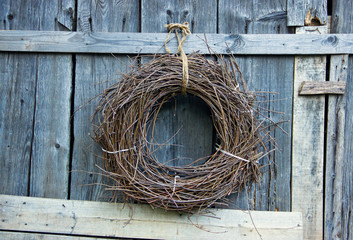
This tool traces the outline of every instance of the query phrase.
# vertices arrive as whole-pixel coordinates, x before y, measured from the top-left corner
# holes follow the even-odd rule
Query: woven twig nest
[[[183,87],[182,74],[182,60],[174,55],[162,55],[143,65],[134,67],[130,72],[122,76],[121,80],[104,91],[99,105],[93,117],[95,124],[95,140],[103,149],[104,169],[105,173],[114,181],[114,185],[108,189],[116,193],[120,190],[127,196],[139,202],[145,202],[155,207],[182,212],[193,212],[222,202],[229,194],[240,191],[242,187],[252,181],[257,181],[260,174],[258,160],[263,156],[267,155],[266,151],[260,153],[259,149],[265,149],[264,137],[268,136],[268,131],[257,118],[259,112],[254,105],[254,95],[248,92],[244,82],[240,79],[241,74],[234,58],[226,61],[222,58],[217,62],[196,54],[188,55],[189,78],[186,90],[187,94],[196,96],[203,100],[209,107],[212,115],[213,124],[216,131],[218,144],[216,152],[201,165],[193,164],[181,167],[175,167],[160,163],[154,153],[149,139],[162,104],[170,100],[181,92]]]

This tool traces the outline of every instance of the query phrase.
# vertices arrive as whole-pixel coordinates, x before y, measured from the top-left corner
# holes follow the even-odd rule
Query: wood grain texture
[[[253,189],[247,194],[245,190],[239,196],[232,196],[233,208],[265,210],[271,210],[290,211],[290,175],[291,167],[290,163],[291,149],[291,128],[290,124],[280,125],[287,131],[288,137],[278,129],[274,133],[281,150],[277,151],[271,168],[267,166],[263,168],[264,172],[260,185]],[[267,94],[266,97],[273,101],[264,103],[260,106],[273,110],[286,113],[284,120],[291,120],[293,87],[292,83],[293,79],[293,57],[242,57],[238,56],[237,59],[241,70],[249,86],[249,89],[253,91],[261,91],[278,92],[278,95]],[[286,1],[244,1],[240,4],[239,2],[225,1],[221,0],[219,3],[219,33],[238,34],[261,34],[271,34],[275,37],[289,32],[286,26]],[[279,115],[269,114],[274,119],[279,121]],[[263,159],[261,164],[265,165],[269,164],[268,160]],[[256,100],[263,101],[264,99],[260,97]],[[234,54],[239,54],[236,50]]]
[[[167,1],[155,0],[142,0],[142,12],[141,32],[145,33],[148,32],[158,33],[167,31],[163,25],[171,23],[179,23],[188,22],[191,32],[196,33],[217,33],[217,1],[213,0],[206,0],[201,2],[193,0],[176,1],[176,0]],[[154,20],[150,19],[152,16]]]
[[[292,162],[292,211],[302,211],[303,215],[304,229],[304,239],[323,239],[323,201],[324,147],[324,126],[325,100],[325,96],[313,96],[309,98],[297,95],[301,82],[309,80],[317,82],[326,80],[326,57],[295,57],[294,87],[293,112]],[[297,33],[308,34],[315,34],[315,32],[305,31],[308,29],[304,27],[297,29]],[[321,32],[327,31],[327,27],[319,27]]]
[[[287,0],[287,26],[304,26],[304,22],[305,18],[304,13],[305,6],[304,5],[304,0]]]
[[[353,106],[353,95],[352,97],[353,89],[353,73],[352,69],[353,63],[353,58],[349,57],[349,63],[347,85],[347,92],[349,92],[346,97],[346,109],[344,145],[344,157],[343,164],[344,168],[343,177],[342,184],[343,182],[342,211],[342,216],[341,220],[342,228],[342,239],[353,239],[353,231],[352,233],[353,225],[353,185],[352,181],[353,177],[353,164],[352,160],[353,152],[353,148],[352,144],[353,140],[353,110],[351,106]]]
[[[75,57],[76,62],[75,79],[75,87],[74,106],[75,110],[81,109],[74,116],[74,135],[72,165],[71,186],[70,199],[106,201],[110,200],[111,194],[104,192],[104,187],[96,184],[104,183],[110,184],[107,180],[96,174],[100,172],[96,165],[101,166],[101,158],[102,152],[90,137],[92,130],[90,119],[95,110],[98,99],[88,103],[89,100],[97,96],[107,87],[119,80],[119,72],[126,72],[128,69],[129,60],[127,56],[97,55],[86,55],[80,54]],[[138,1],[95,1],[78,1],[78,30],[86,33],[93,34],[93,32],[106,32],[110,31],[114,32],[129,31],[137,32],[139,27],[139,6]]]
[[[0,77],[1,81],[0,94],[0,104],[1,108],[0,115],[0,179],[0,192],[4,194],[24,195],[28,195],[28,187],[31,147],[33,132],[33,122],[35,89],[35,78],[37,70],[37,58],[31,54],[26,55],[22,54],[10,54],[0,53]],[[30,81],[27,79],[34,79]]]
[[[212,154],[213,132],[213,128],[210,111],[204,102],[192,96],[177,96],[174,100],[164,105],[158,115],[153,136],[156,144],[156,156],[159,161],[165,163],[175,166],[184,166],[191,163],[197,159],[206,157]],[[141,29],[143,33],[166,32],[164,24],[177,22],[189,22],[191,31],[195,33],[216,33],[217,27],[217,1],[213,0],[202,1],[193,1],[189,0],[185,1],[162,1],[158,0],[148,1],[143,0],[141,12],[142,16]],[[167,47],[173,47],[176,43],[170,42]],[[191,45],[194,52],[198,49]],[[189,37],[185,43],[189,45]],[[175,49],[170,48],[173,53]],[[164,145],[160,144],[167,143]]]
[[[1,53],[1,58],[5,68],[2,72],[2,99],[6,108],[14,113],[1,119],[1,145],[5,148],[1,155],[4,174],[1,174],[1,182],[8,186],[0,188],[5,192],[11,194],[43,196],[51,197],[66,198],[67,189],[68,161],[69,137],[68,122],[60,121],[60,117],[65,120],[69,118],[69,109],[70,103],[69,98],[63,99],[61,103],[57,103],[54,94],[48,97],[47,92],[60,92],[71,91],[66,86],[71,84],[70,65],[71,59],[70,55],[51,56],[47,55]],[[13,1],[3,1],[0,12],[1,28],[9,30],[38,30],[49,31],[58,30],[56,19],[64,8],[56,2],[31,1],[27,2]],[[53,139],[60,141],[61,149],[56,151],[52,150],[54,146]],[[57,71],[60,66],[69,67],[69,71],[65,70]],[[63,108],[56,111],[50,107],[56,107]],[[38,179],[32,177],[40,172]],[[56,166],[55,171],[47,166]],[[47,124],[51,124],[50,130]],[[52,186],[55,181],[55,188]],[[47,139],[50,134],[51,138]]]
[[[76,240],[87,240],[114,239],[118,239],[116,238],[108,238],[104,237],[104,238],[93,237],[71,236],[60,235],[52,234],[31,233],[14,232],[6,231],[0,231],[0,238],[2,239],[6,239],[27,240]]]
[[[330,94],[334,94],[341,95],[345,93],[346,83],[344,82],[317,82],[303,81],[299,88],[299,95],[315,95]]]
[[[4,195],[0,195],[0,201],[3,211],[1,225],[2,230],[12,230],[45,233],[52,233],[72,235],[140,238],[149,239],[213,239],[216,235],[217,239],[259,239],[259,235],[254,228],[255,225],[263,239],[302,239],[302,222],[300,213],[292,212],[265,212],[218,209],[213,209],[209,215],[191,215],[185,214],[181,215],[175,212],[169,212],[159,209],[152,210],[149,205],[133,205],[129,206],[122,204],[69,200],[62,200],[39,198],[20,197]]]
[[[325,218],[324,239],[341,239],[342,235],[342,226],[341,220],[342,216],[343,178],[343,174],[345,167],[343,164],[344,160],[344,147],[345,125],[346,97],[344,96],[328,96],[327,130],[326,145],[325,195]],[[348,65],[348,55],[337,55],[335,56],[331,56],[330,63],[330,82],[337,83],[347,81]]]
[[[58,198],[68,198],[68,193],[70,137],[71,94],[72,70],[72,59],[71,55],[38,55],[38,67],[36,75],[36,93],[33,131],[33,135],[30,176],[30,184],[29,195],[32,196]],[[55,20],[65,8],[54,2],[50,3],[42,3],[43,10],[39,5],[37,11],[44,11],[47,17],[42,20],[48,24],[56,26]],[[71,6],[74,6],[74,1],[71,1]]]
[[[58,14],[56,19],[56,30],[65,31],[70,31],[74,30],[75,22],[76,21],[75,10],[76,6],[75,5],[76,1],[70,0],[61,0],[59,1],[58,2]]]
[[[47,52],[70,53],[94,53],[143,54],[166,53],[164,47],[164,42],[167,37],[167,33],[128,33],[116,32],[112,33],[104,32],[62,32],[40,31],[0,31],[0,51],[19,52]],[[213,51],[219,54],[227,54],[232,53],[238,55],[315,55],[338,54],[353,54],[353,45],[352,34],[327,34],[300,36],[292,34],[212,34],[210,33],[206,35],[207,42]],[[205,42],[205,34],[191,34],[184,46],[184,51],[188,54],[197,51],[202,54],[209,54],[209,50]],[[168,48],[174,53],[177,48],[177,41],[174,37],[168,44]],[[277,28],[269,28],[273,33],[285,31],[285,26]],[[253,25],[249,22],[246,31],[252,31]],[[317,31],[318,27],[312,27],[310,31]],[[259,21],[260,26],[267,21]]]
[[[34,136],[32,146],[32,151],[30,181],[30,195],[41,197],[64,198],[68,198],[68,192],[70,140],[70,116],[72,83],[72,60],[70,55],[54,55],[42,54],[37,57],[38,63],[38,67],[36,75],[36,88],[34,132]]]
[[[344,150],[343,165],[344,166],[342,180],[342,211],[341,216],[336,220],[341,222],[341,230],[338,236],[341,239],[353,239],[353,183],[352,181],[353,177],[353,162],[352,164],[353,149],[352,145],[353,139],[353,88],[353,72],[352,68],[353,64],[353,59],[350,55],[348,62],[347,74],[346,103],[345,118],[344,141],[343,152]],[[348,0],[342,1],[333,1],[332,14],[333,21],[332,22],[332,33],[353,33],[353,14],[351,10],[353,6],[353,2]]]

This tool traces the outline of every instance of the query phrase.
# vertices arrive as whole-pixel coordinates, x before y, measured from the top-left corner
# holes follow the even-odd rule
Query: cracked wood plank
[[[210,239],[216,237],[220,239],[238,239],[242,238],[253,239],[260,239],[253,225],[255,225],[263,239],[294,239],[302,239],[303,232],[301,214],[294,212],[271,212],[232,210],[226,209],[210,209],[211,213],[200,215],[179,214],[175,212],[169,212],[159,209],[152,210],[149,205],[129,205],[114,203],[95,202],[72,200],[66,200],[0,195],[1,217],[0,227],[3,232],[12,230],[36,233],[50,233],[70,235],[79,235],[101,237],[119,237],[153,239]]]
[[[327,0],[304,0],[304,24],[307,25],[326,25],[327,23]]]

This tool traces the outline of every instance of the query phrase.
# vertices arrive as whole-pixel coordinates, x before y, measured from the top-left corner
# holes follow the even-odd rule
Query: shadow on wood
[[[180,95],[163,105],[158,115],[153,132],[153,137],[151,143],[151,148],[155,153],[156,157],[161,163],[165,163],[170,166],[184,166],[192,163],[196,160],[202,158],[202,161],[198,161],[195,165],[202,165],[212,153],[213,133],[213,128],[211,116],[211,113],[207,105],[200,99],[194,96],[189,95],[185,96]]]

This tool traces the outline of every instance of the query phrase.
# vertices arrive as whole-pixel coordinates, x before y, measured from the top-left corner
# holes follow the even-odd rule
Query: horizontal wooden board
[[[68,235],[70,236],[64,235],[49,234],[33,233],[16,232],[6,231],[1,231],[0,229],[0,239],[4,239],[27,240],[94,240],[105,239],[103,240],[112,239],[117,239],[115,238],[102,238],[92,237],[76,236]]]
[[[87,53],[149,54],[160,53],[165,53],[164,44],[167,34],[165,33],[132,33],[116,32],[112,33],[104,32],[62,32],[46,31],[0,31],[0,51],[41,52]],[[202,54],[209,54],[209,49],[205,43],[206,40],[211,50],[219,54],[227,54],[232,53],[238,55],[244,54],[255,55],[292,55],[325,54],[353,54],[353,34],[308,34],[304,35],[284,34],[192,34],[188,38],[184,46],[184,50],[187,54],[196,51]],[[168,45],[172,52],[176,52],[177,44],[176,38],[173,38]]]
[[[248,211],[224,209],[212,209],[209,213],[202,215],[179,214],[175,212],[168,212],[158,209],[153,210],[147,205],[127,205],[116,203],[95,202],[72,200],[66,200],[0,195],[0,219],[0,229],[4,231],[12,231],[10,230],[43,233],[68,234],[90,236],[122,237],[156,239],[210,239],[215,237],[219,239],[259,239],[259,234],[265,239],[303,239],[302,217],[300,213],[292,212],[272,212]]]
[[[303,81],[299,88],[299,95],[312,95],[331,94],[343,94],[345,93],[346,83],[344,82],[317,82]]]

